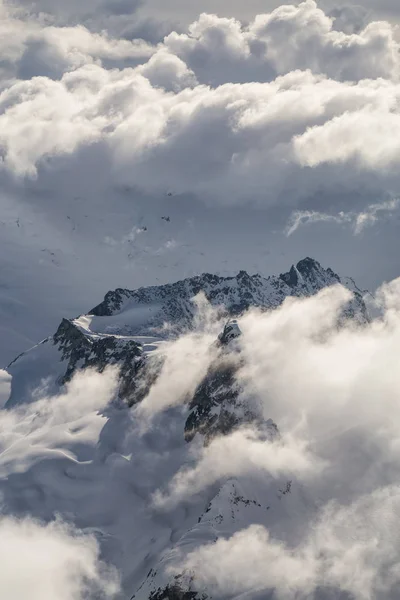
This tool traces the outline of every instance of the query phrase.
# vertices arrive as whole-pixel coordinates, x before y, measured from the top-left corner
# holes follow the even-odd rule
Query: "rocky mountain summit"
[[[236,318],[252,306],[267,310],[277,307],[289,296],[299,297],[311,295],[326,287],[340,283],[352,291],[353,297],[346,308],[344,316],[362,323],[369,319],[362,293],[350,278],[342,279],[330,269],[324,269],[317,261],[306,257],[286,273],[266,278],[241,271],[236,277],[222,277],[210,274],[205,274],[165,285],[130,290],[118,289],[107,293],[103,301],[86,314],[76,319],[63,319],[56,333],[16,359],[9,365],[9,371],[13,377],[12,391],[8,406],[28,401],[30,395],[45,379],[50,392],[68,382],[76,371],[90,367],[102,371],[109,363],[120,366],[120,398],[134,404],[143,397],[143,380],[146,358],[158,350],[163,341],[192,328],[197,309],[192,300],[198,293],[203,293],[210,305],[221,309],[221,315],[228,319]],[[229,385],[232,368],[222,356],[217,380],[209,379],[204,385],[215,389],[220,384]],[[220,341],[223,345],[230,335],[236,335],[231,321],[232,330],[226,329]],[[136,385],[139,376],[143,377],[140,385]],[[204,392],[198,390],[198,398]]]
[[[325,269],[315,259],[305,258],[299,262],[286,273],[265,278],[259,275],[250,275],[243,270],[235,277],[222,277],[207,273],[171,284],[142,288],[136,290],[118,289],[107,293],[103,301],[91,310],[89,314],[99,317],[112,317],[123,313],[127,314],[134,308],[142,307],[147,315],[144,322],[132,324],[136,331],[148,332],[149,328],[158,328],[167,323],[180,330],[191,325],[196,308],[190,300],[202,291],[212,306],[223,306],[227,314],[232,317],[239,315],[251,307],[260,307],[266,309],[277,307],[289,296],[299,297],[311,295],[330,285],[343,284],[355,295],[348,308],[348,314],[361,320],[368,318],[362,293],[350,278],[341,278],[329,268]],[[126,322],[125,327],[127,332],[130,325]]]

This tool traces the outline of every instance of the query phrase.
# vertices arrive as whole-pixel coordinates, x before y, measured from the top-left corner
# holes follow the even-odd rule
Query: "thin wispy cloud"
[[[340,212],[334,215],[315,211],[294,211],[291,216],[285,231],[286,236],[289,237],[301,227],[305,225],[316,223],[332,223],[340,225],[346,224],[350,225],[355,235],[359,235],[368,227],[370,227],[379,222],[389,218],[398,210],[400,199],[393,199],[385,202],[368,205],[364,211],[359,213],[353,212]]]

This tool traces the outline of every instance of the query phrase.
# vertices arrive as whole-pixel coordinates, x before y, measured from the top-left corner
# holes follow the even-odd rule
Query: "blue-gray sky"
[[[234,17],[244,21],[249,21],[258,14],[271,11],[284,4],[293,4],[292,0],[249,0],[245,2],[241,0],[193,0],[189,3],[185,0],[172,0],[167,3],[162,0],[144,0],[141,10],[142,14],[151,16],[153,18],[178,24],[184,27],[188,23],[195,19],[202,12],[209,12],[228,17]],[[338,10],[343,14],[343,10],[365,16],[371,19],[388,19],[395,23],[400,22],[400,6],[397,0],[365,0],[358,2],[338,2],[334,0],[319,0],[318,5],[328,13],[337,14]]]

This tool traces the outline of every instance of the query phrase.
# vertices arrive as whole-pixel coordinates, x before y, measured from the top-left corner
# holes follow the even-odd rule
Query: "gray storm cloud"
[[[2,38],[3,71],[0,116],[3,175],[40,177],[84,148],[103,148],[108,160],[111,177],[136,186],[151,194],[170,188],[176,193],[192,193],[213,203],[253,203],[264,206],[301,200],[323,189],[332,190],[339,184],[352,191],[367,181],[377,195],[391,188],[395,193],[398,186],[398,140],[399,54],[393,26],[386,22],[369,23],[357,33],[345,33],[333,28],[333,21],[311,0],[293,6],[282,6],[245,26],[236,20],[204,14],[183,33],[171,32],[158,47],[141,40],[129,40],[112,37],[106,32],[93,32],[83,25],[64,27],[28,21],[3,9],[2,28],[6,33]]]

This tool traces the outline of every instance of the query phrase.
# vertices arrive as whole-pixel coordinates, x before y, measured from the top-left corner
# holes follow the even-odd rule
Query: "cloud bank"
[[[77,464],[94,449],[105,420],[98,412],[104,410],[114,395],[117,385],[116,374],[112,368],[101,375],[89,371],[79,374],[67,387],[64,393],[54,397],[46,397],[46,388],[37,391],[37,401],[10,410],[0,409],[0,470],[1,492],[0,541],[0,561],[2,565],[0,576],[0,595],[11,600],[21,600],[27,596],[35,600],[82,600],[86,598],[114,598],[119,590],[119,578],[116,570],[101,560],[100,555],[101,549],[94,535],[84,533],[78,528],[71,524],[71,515],[64,515],[68,523],[55,516],[62,506],[55,508],[55,513],[49,509],[46,497],[52,487],[68,496],[68,486],[64,485],[54,466],[58,461],[65,461],[64,470],[70,464]],[[32,518],[30,511],[20,511],[24,501],[33,508],[37,499],[42,508],[43,520]],[[6,485],[8,480],[15,481],[22,476],[22,486],[13,498],[11,484]],[[35,481],[31,488],[29,472]]]
[[[0,370],[0,407],[3,407],[4,405],[7,401],[10,395],[11,387],[11,377],[6,371]]]
[[[98,544],[93,537],[84,535],[59,521],[44,525],[29,519],[18,520],[2,517],[0,521],[0,558],[2,566],[0,577],[0,592],[3,597],[12,600],[20,600],[28,596],[34,600],[82,600],[86,598],[113,598],[119,589],[117,574],[100,561]]]
[[[282,444],[269,442],[255,431],[243,429],[228,436],[217,438],[207,447],[201,450],[197,457],[197,463],[195,467],[179,471],[170,483],[168,492],[164,494],[157,492],[154,497],[155,506],[163,509],[172,507],[181,501],[226,478],[242,476],[254,473],[260,476],[277,478],[282,475],[289,477],[294,475],[306,480],[308,475],[316,473],[323,468],[323,463],[318,461],[308,450],[307,445],[296,440],[286,439]]]
[[[30,404],[23,404],[12,409],[0,411],[0,475],[5,478],[11,472],[24,472],[36,463],[38,456],[51,458],[63,455],[73,461],[77,459],[73,449],[96,444],[99,432],[104,424],[104,419],[98,412],[105,409],[114,395],[117,388],[117,375],[115,369],[111,368],[102,375],[89,370],[83,373],[78,373],[67,387],[64,392],[57,396],[47,396],[45,381],[43,388],[35,391],[36,401]],[[65,450],[65,445],[71,445],[71,450]],[[75,432],[71,438],[71,431]]]
[[[384,22],[369,23],[357,33],[346,33],[333,28],[334,21],[310,0],[296,6],[284,5],[245,26],[236,20],[204,14],[183,33],[172,32],[159,44],[113,37],[106,31],[93,31],[81,24],[62,27],[40,21],[27,21],[3,7],[3,55],[0,104],[2,172],[18,177],[42,177],[49,169],[54,170],[78,151],[97,152],[100,146],[111,176],[153,195],[171,189],[174,194],[191,193],[212,202],[227,204],[249,202],[264,206],[307,198],[323,189],[344,188],[351,191],[367,184],[378,193],[398,188],[398,139],[399,49],[391,24]],[[112,10],[131,10],[122,2]]]
[[[291,547],[269,537],[268,530],[260,526],[253,526],[236,534],[227,540],[221,539],[190,554],[185,561],[186,568],[196,574],[195,578],[219,597],[238,597],[244,593],[256,598],[274,589],[274,597],[281,599],[349,597],[357,599],[395,598],[400,579],[400,566],[398,560],[399,536],[395,533],[399,512],[399,490],[396,486],[382,489],[347,506],[339,505],[335,502],[328,504],[310,528],[310,534],[302,545]]]
[[[238,376],[245,397],[258,399],[266,419],[272,417],[279,425],[282,437],[279,441],[267,442],[254,431],[242,430],[216,440],[193,455],[196,464],[182,467],[170,482],[166,492],[155,494],[155,505],[165,511],[220,482],[240,480],[252,492],[271,479],[289,478],[300,492],[291,500],[294,514],[286,515],[287,524],[254,525],[230,535],[225,529],[219,539],[210,544],[200,544],[187,555],[180,553],[168,568],[170,573],[182,573],[182,560],[188,577],[193,577],[193,589],[206,589],[215,598],[264,597],[273,590],[276,598],[353,598],[358,600],[395,598],[400,580],[398,557],[400,539],[395,524],[399,517],[398,460],[399,455],[398,398],[399,380],[396,349],[400,339],[400,279],[378,289],[376,300],[382,314],[367,325],[348,324],[338,329],[336,320],[349,298],[349,292],[338,285],[307,299],[288,299],[279,309],[265,313],[251,311],[240,320],[242,353],[245,357],[245,365]],[[271,490],[264,491],[271,502]]]

